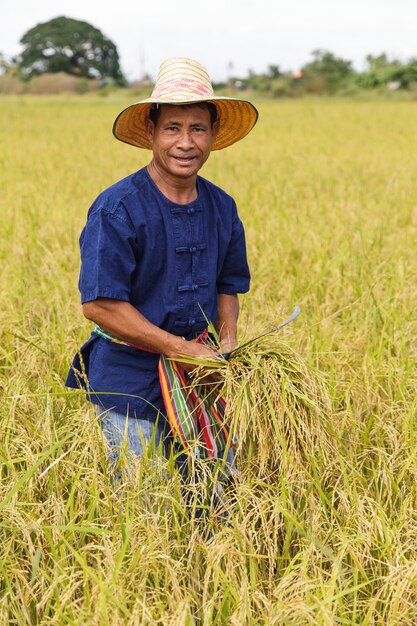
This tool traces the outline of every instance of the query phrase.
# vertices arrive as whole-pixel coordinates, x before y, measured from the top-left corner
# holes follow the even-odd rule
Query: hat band
[[[205,97],[213,97],[214,93],[210,87],[200,82],[190,79],[183,79],[171,80],[161,84],[155,88],[152,94],[152,98],[161,98],[170,94],[175,99],[181,99],[185,96],[189,96],[194,97],[198,96]]]

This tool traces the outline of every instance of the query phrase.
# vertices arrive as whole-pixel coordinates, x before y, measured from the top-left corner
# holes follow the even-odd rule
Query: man
[[[129,448],[137,455],[141,456],[143,443],[154,435],[156,446],[166,433],[166,411],[158,373],[160,354],[174,360],[186,356],[201,358],[216,358],[219,352],[196,340],[207,326],[207,320],[214,321],[221,342],[222,352],[228,352],[236,343],[236,329],[239,309],[238,294],[248,291],[250,277],[246,257],[244,233],[233,199],[220,189],[199,176],[198,172],[208,158],[211,150],[224,148],[244,137],[256,123],[257,111],[249,102],[215,96],[207,73],[201,65],[191,59],[169,59],[162,64],[152,96],[125,109],[116,120],[112,131],[117,139],[139,147],[152,149],[153,156],[149,165],[105,190],[92,205],[80,241],[82,263],[79,284],[84,316],[96,324],[95,331],[76,357],[67,379],[69,387],[83,386],[88,392],[88,399],[97,405],[105,435],[116,456],[126,430]],[[193,367],[181,364],[189,372]]]

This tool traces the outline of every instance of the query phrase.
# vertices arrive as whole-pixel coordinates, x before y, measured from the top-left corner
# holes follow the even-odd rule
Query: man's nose
[[[184,149],[188,149],[192,147],[193,147],[194,143],[193,139],[192,132],[191,130],[183,129],[179,135],[177,145],[182,148]]]

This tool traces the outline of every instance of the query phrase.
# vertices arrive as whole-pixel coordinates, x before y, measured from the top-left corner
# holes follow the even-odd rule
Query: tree
[[[406,65],[401,68],[402,71],[399,71],[396,77],[401,83],[401,86],[406,88],[417,84],[417,58],[411,58]]]
[[[268,65],[268,69],[267,76],[272,79],[274,79],[280,77],[281,75],[280,69],[278,65]]]
[[[367,69],[368,70],[358,76],[358,84],[363,87],[368,88],[378,87],[382,85],[397,85],[402,88],[407,88],[411,84],[417,82],[417,59],[410,59],[408,63],[404,64],[400,61],[396,59],[390,60],[386,54],[383,53],[377,56],[369,55],[366,57]]]
[[[369,88],[377,87],[380,85],[385,85],[392,81],[396,81],[396,74],[401,67],[401,63],[397,59],[389,60],[387,54],[383,53],[377,56],[368,54],[366,58],[367,70],[359,75],[357,79],[358,84],[362,87]]]
[[[64,72],[89,78],[112,79],[118,84],[126,84],[125,79],[120,69],[118,52],[115,44],[104,36],[100,30],[85,22],[61,16],[44,23],[38,24],[23,35],[20,42],[25,48],[17,59],[18,65],[25,77],[29,78],[35,75],[46,73]]]
[[[336,91],[353,73],[351,61],[336,57],[333,53],[322,49],[312,51],[313,61],[305,65],[301,70],[307,79],[315,79],[319,78],[323,81],[325,89],[331,92]]]

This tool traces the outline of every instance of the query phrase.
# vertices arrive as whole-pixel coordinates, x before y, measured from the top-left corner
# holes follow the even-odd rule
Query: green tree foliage
[[[351,61],[336,57],[333,53],[322,49],[317,49],[312,52],[313,60],[302,67],[302,71],[306,82],[321,84],[321,91],[333,92],[337,91],[353,74],[352,63]]]
[[[277,78],[282,75],[281,74],[280,69],[278,65],[269,65],[268,67],[268,71],[267,76],[273,79]]]
[[[268,65],[267,73],[257,74],[250,70],[249,71],[249,76],[245,79],[238,79],[243,88],[249,88],[257,91],[270,93],[275,96],[274,89],[275,83],[279,83],[285,80],[278,65]]]
[[[406,65],[401,67],[402,71],[398,75],[398,80],[400,80],[402,87],[410,88],[413,83],[414,87],[417,83],[417,58],[412,58]]]
[[[125,79],[120,69],[118,52],[114,43],[103,35],[101,31],[89,23],[61,16],[44,23],[38,24],[24,34],[20,41],[24,48],[17,60],[20,69],[26,78],[45,73],[63,72],[88,78],[111,79],[117,84],[125,84]]]
[[[400,61],[396,59],[389,60],[388,56],[384,53],[377,56],[369,55],[366,58],[367,67],[366,71],[358,75],[357,81],[360,86],[366,88],[373,88],[392,83],[397,85],[402,88],[408,88],[411,84],[417,82],[417,59],[410,59],[408,63],[404,64]]]
[[[384,53],[376,56],[370,54],[366,58],[366,71],[358,75],[357,80],[358,84],[362,87],[369,88],[373,88],[382,85],[386,85],[391,82],[396,82],[398,79],[398,72],[401,71],[401,64],[397,59],[389,60],[386,54]]]

